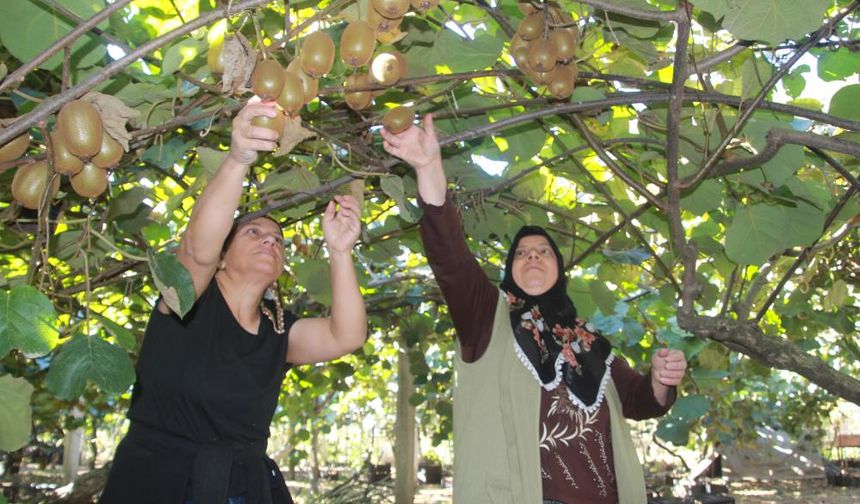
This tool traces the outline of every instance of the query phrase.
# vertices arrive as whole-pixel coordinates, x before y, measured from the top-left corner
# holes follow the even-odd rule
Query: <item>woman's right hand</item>
[[[279,135],[271,129],[252,125],[251,120],[257,116],[274,117],[278,112],[275,102],[262,102],[257,98],[252,98],[235,117],[232,122],[231,143],[229,157],[237,164],[248,166],[257,160],[258,152],[275,150],[278,145]]]
[[[403,132],[396,134],[390,132],[383,128],[381,134],[384,140],[384,147],[387,152],[403,160],[415,169],[417,178],[419,195],[425,202],[435,206],[441,206],[445,201],[447,186],[446,177],[442,166],[440,148],[438,139],[431,114],[426,114],[423,120],[424,128],[413,125]]]

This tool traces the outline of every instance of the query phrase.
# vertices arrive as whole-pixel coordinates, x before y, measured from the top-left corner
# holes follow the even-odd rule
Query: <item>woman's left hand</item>
[[[652,380],[656,383],[669,387],[679,385],[684,376],[687,365],[684,354],[680,350],[663,348],[657,351],[652,358]]]
[[[336,195],[326,208],[323,217],[322,226],[325,240],[330,252],[349,252],[353,247],[359,236],[361,228],[360,213],[360,205],[354,197],[349,195]],[[340,209],[335,209],[338,204]]]

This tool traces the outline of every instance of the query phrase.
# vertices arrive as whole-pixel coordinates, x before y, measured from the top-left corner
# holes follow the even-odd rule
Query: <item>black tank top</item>
[[[137,364],[137,378],[128,415],[130,420],[202,443],[220,441],[253,441],[267,438],[284,377],[289,368],[286,357],[289,329],[297,319],[290,311],[285,313],[285,335],[276,334],[269,318],[261,315],[258,334],[252,334],[243,329],[234,317],[214,278],[184,320],[172,313],[164,314],[154,307],[148,324]]]
[[[298,318],[291,312],[284,312],[285,334],[277,334],[270,320],[261,314],[258,334],[252,334],[242,328],[232,314],[214,278],[184,319],[152,309],[136,368],[137,375],[128,416],[131,421],[129,432],[118,447],[102,498],[101,503],[181,503],[198,492],[197,499],[203,495],[236,495],[248,493],[248,504],[260,502],[291,503],[289,493],[275,463],[265,455],[266,443],[284,377],[290,366],[286,361],[289,329]]]

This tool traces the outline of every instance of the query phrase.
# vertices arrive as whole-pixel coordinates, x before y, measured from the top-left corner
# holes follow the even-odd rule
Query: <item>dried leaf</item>
[[[257,54],[248,41],[240,32],[233,36],[227,37],[224,42],[222,56],[224,63],[224,71],[222,77],[222,92],[229,92],[235,94],[247,91],[247,85],[256,64]]]
[[[280,148],[273,154],[277,157],[285,155],[291,152],[294,147],[303,141],[308,138],[315,137],[314,133],[302,127],[300,117],[287,117],[283,134],[280,140]]]
[[[113,96],[107,95],[97,92],[90,92],[81,98],[91,103],[99,111],[105,131],[115,140],[122,145],[124,152],[129,151],[129,142],[132,137],[131,133],[127,130],[127,123],[136,123],[139,116],[140,112],[125,105],[123,101]]]

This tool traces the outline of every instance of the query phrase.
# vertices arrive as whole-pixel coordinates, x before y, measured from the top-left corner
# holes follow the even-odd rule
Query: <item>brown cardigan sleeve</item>
[[[661,417],[672,407],[676,398],[676,387],[671,387],[666,406],[661,406],[656,400],[652,386],[650,372],[644,376],[631,368],[623,357],[616,356],[611,363],[611,375],[619,394],[622,404],[624,417],[636,420]]]
[[[476,362],[489,345],[495,311],[498,300],[498,290],[490,281],[467,246],[457,210],[448,193],[442,206],[432,205],[419,200],[424,213],[420,222],[420,233],[428,261],[445,300],[458,336],[462,357],[467,362]]]

